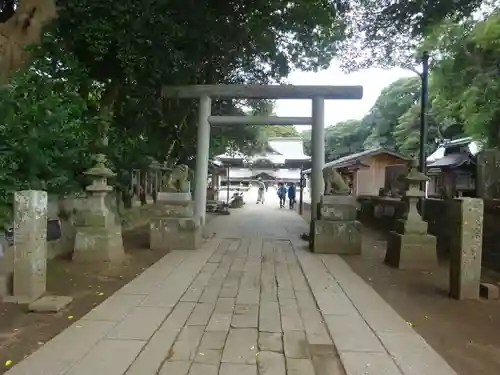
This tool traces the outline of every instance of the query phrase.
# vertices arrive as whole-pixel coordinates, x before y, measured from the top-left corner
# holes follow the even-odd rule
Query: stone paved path
[[[25,360],[11,369],[7,375],[301,375],[452,375],[456,373],[393,310],[338,257],[332,255],[318,256],[305,251],[299,236],[307,227],[295,212],[278,208],[275,201],[263,205],[247,204],[244,209],[234,210],[230,216],[216,218],[207,225],[206,232],[215,234],[200,250],[172,252]]]

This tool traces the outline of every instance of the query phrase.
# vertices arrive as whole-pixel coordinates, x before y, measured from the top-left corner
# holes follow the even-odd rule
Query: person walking
[[[277,193],[280,201],[280,208],[282,208],[285,206],[287,190],[286,185],[285,187],[284,183],[280,182],[278,185],[278,189]]]
[[[292,209],[294,208],[294,205],[296,201],[296,187],[294,183],[291,183],[291,184],[288,189],[289,208]]]
[[[265,200],[265,185],[261,178],[259,177],[257,182],[258,186],[258,193],[257,202],[255,203],[260,204],[258,203],[264,204]]]

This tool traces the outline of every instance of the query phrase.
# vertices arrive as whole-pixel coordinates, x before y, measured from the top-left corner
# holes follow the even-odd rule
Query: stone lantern
[[[92,184],[86,187],[89,194],[86,203],[86,207],[82,214],[81,221],[77,227],[75,239],[74,250],[72,260],[78,262],[120,261],[125,256],[122,237],[121,224],[114,211],[110,210],[106,202],[106,195],[114,189],[107,184],[107,180],[115,175],[105,164],[106,158],[104,154],[96,154],[96,165],[85,173],[92,179]]]
[[[424,173],[417,171],[416,162],[412,160],[408,174],[401,179],[407,186],[404,196],[407,198],[408,204],[408,211],[407,218],[405,222],[405,231],[410,230],[410,232],[427,233],[427,224],[419,214],[417,206],[419,201],[425,197],[425,192],[420,187],[430,180]]]
[[[425,197],[425,192],[421,189],[421,185],[429,180],[427,176],[417,170],[415,161],[411,164],[407,175],[402,178],[407,186],[404,195],[408,202],[408,212],[406,218],[398,219],[393,229],[389,234],[385,259],[387,264],[400,269],[429,269],[437,267],[438,264],[436,246],[436,237],[427,233],[427,224],[418,212],[417,205],[419,200]]]

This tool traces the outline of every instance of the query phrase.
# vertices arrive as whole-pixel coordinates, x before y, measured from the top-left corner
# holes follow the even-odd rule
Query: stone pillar
[[[194,203],[191,198],[191,193],[186,193],[173,192],[171,193],[159,193],[155,213],[150,222],[150,250],[193,250],[199,247],[202,239],[201,234],[200,221],[194,214]]]
[[[210,141],[210,125],[208,118],[211,113],[211,99],[207,96],[200,97],[199,110],[197,141],[196,172],[195,182],[196,180],[195,190],[195,217],[199,219],[202,226],[205,223],[206,209],[206,198],[207,188],[208,170]]]
[[[341,254],[360,254],[362,246],[361,224],[356,220],[357,208],[356,198],[349,195],[324,195],[321,197],[320,210],[321,219],[317,219],[313,221],[313,228],[312,251],[316,253]]]
[[[475,299],[479,298],[481,272],[482,244],[483,222],[483,200],[475,198],[461,198],[452,200],[451,217],[453,221],[449,224],[453,225],[453,231],[451,237],[450,270],[450,296],[459,300],[466,299]]]
[[[14,267],[13,298],[16,302],[25,303],[30,303],[42,296],[46,290],[47,246],[47,216],[48,200],[47,193],[43,191],[38,191],[28,190],[15,192],[14,199]]]
[[[86,210],[82,212],[81,216],[76,224],[76,233],[73,257],[73,261],[80,262],[91,262],[118,261],[124,258],[124,254],[121,225],[115,214],[106,204],[106,195],[113,190],[111,186],[107,185],[107,178],[114,176],[113,172],[105,166],[105,155],[99,153],[96,158],[96,166],[85,173],[93,179],[93,183],[86,188],[89,194],[87,201]]]
[[[488,149],[478,153],[476,157],[476,185],[478,197],[485,199],[491,199],[500,198],[500,150]]]
[[[312,157],[311,180],[311,222],[318,218],[318,205],[324,190],[323,169],[325,162],[325,139],[324,104],[324,98],[317,97],[312,99],[312,128],[311,143]]]

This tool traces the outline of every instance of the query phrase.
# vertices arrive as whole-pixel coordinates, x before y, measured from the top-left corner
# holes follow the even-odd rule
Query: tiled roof
[[[358,162],[363,158],[377,155],[384,154],[390,155],[400,159],[409,161],[411,158],[407,156],[392,150],[385,148],[378,148],[374,149],[371,149],[349,155],[342,157],[330,162],[326,163],[323,168],[340,168],[350,166]],[[310,173],[312,169],[304,170],[304,173]]]
[[[478,142],[474,141],[471,137],[466,137],[446,142],[442,144],[430,155],[426,159],[427,163],[432,163],[445,156],[447,149],[452,148],[459,146],[466,146],[471,155],[475,156],[481,149],[482,145]]]
[[[284,156],[282,155],[270,154],[266,154],[268,155],[259,155],[254,157],[250,159],[253,163],[257,162],[261,160],[269,160],[271,163],[276,164],[284,164],[286,160]]]
[[[471,158],[469,154],[461,152],[462,153],[455,153],[447,155],[432,162],[427,164],[428,168],[434,168],[453,167],[457,167],[461,166],[465,164],[474,164],[474,162]]]
[[[275,137],[277,138],[270,138],[268,142],[270,147],[277,152],[282,155],[289,160],[308,160],[311,158],[304,154],[304,149],[303,142],[302,138],[298,137],[286,137],[281,138]]]
[[[284,164],[286,160],[310,160],[310,157],[304,154],[303,140],[299,137],[275,137],[268,140],[269,148],[273,150],[275,153],[270,152],[262,155],[255,155],[249,158],[243,154],[239,153],[235,153],[231,154],[227,153],[216,156],[215,159],[225,160],[246,159],[253,161],[260,159],[267,159],[276,164]]]
[[[215,159],[245,159],[245,155],[239,152],[237,152],[230,154],[231,153],[226,153],[215,156]]]

